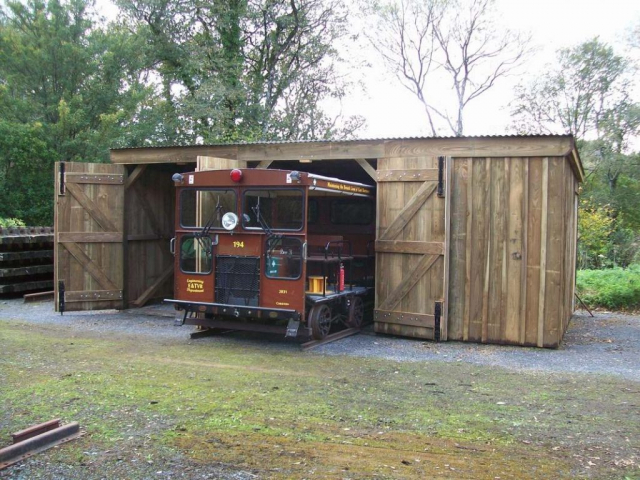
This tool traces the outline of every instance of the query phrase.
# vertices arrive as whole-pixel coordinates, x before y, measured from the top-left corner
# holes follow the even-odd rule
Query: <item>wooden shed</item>
[[[584,174],[572,136],[497,136],[493,137],[431,138],[256,143],[112,149],[110,164],[62,163],[56,165],[55,258],[56,309],[75,310],[137,307],[172,295],[173,259],[168,249],[174,223],[174,190],[171,174],[199,169],[270,168],[301,170],[377,185],[375,332],[419,338],[558,347],[574,310],[578,190]]]

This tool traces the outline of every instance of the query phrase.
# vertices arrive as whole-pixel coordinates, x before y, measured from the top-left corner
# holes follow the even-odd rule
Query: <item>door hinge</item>
[[[445,193],[444,192],[444,168],[445,156],[438,156],[438,173],[437,196],[440,197],[444,197]]]
[[[63,315],[65,308],[65,288],[64,281],[59,281],[58,288],[58,301],[60,314]]]
[[[64,196],[66,191],[65,180],[65,162],[60,162],[59,167],[59,190],[58,194],[62,196],[63,194]]]
[[[434,340],[438,343],[440,340],[440,327],[442,311],[442,302],[435,302],[434,321]]]

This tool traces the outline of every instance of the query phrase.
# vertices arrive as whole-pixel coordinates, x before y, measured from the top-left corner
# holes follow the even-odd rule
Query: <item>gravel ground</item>
[[[308,354],[313,355],[348,355],[381,358],[399,361],[423,362],[428,361],[464,362],[481,365],[498,366],[509,369],[560,373],[565,372],[612,375],[640,382],[640,316],[606,312],[596,313],[594,318],[579,310],[572,320],[561,347],[557,350],[449,342],[437,343],[375,335],[370,327],[361,334],[319,347]],[[192,327],[173,327],[173,308],[166,306],[155,306],[128,311],[69,312],[62,315],[54,313],[52,302],[24,304],[21,299],[0,300],[0,321],[15,321],[36,325],[55,325],[78,329],[102,336],[113,332],[152,338],[165,342],[192,342],[189,337]],[[250,343],[254,347],[269,349],[294,350],[299,349],[298,343],[278,337],[239,332],[218,337],[202,338],[196,342]]]

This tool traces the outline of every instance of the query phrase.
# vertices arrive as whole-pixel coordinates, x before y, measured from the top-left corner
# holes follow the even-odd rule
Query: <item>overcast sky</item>
[[[465,121],[465,135],[503,134],[508,133],[509,113],[507,105],[512,98],[514,85],[555,59],[555,51],[560,48],[572,46],[596,36],[622,50],[624,38],[633,24],[640,22],[640,0],[496,0],[502,21],[512,29],[530,32],[537,52],[528,62],[520,77],[504,79],[491,90],[469,105]],[[374,64],[372,68],[358,71],[353,78],[362,77],[367,88],[366,92],[356,90],[342,102],[342,113],[363,115],[367,120],[366,128],[357,135],[361,138],[428,135],[423,109],[413,95],[402,87],[397,79],[389,74],[373,52],[365,53]]]
[[[507,105],[512,98],[514,86],[550,62],[554,62],[556,49],[573,46],[596,36],[615,46],[617,51],[622,52],[625,37],[633,25],[640,23],[640,0],[496,0],[501,20],[513,30],[529,32],[537,51],[522,71],[522,76],[503,79],[491,90],[470,104],[465,112],[465,135],[507,134],[510,121]],[[404,89],[396,78],[387,71],[375,52],[361,43],[346,56],[359,56],[371,64],[370,68],[344,67],[353,82],[362,82],[366,89],[356,88],[340,104],[332,103],[326,106],[334,113],[340,111],[346,115],[363,115],[368,123],[358,134],[359,138],[422,136],[429,134],[422,107],[411,93]],[[96,0],[96,8],[109,19],[114,19],[118,13],[110,0]]]

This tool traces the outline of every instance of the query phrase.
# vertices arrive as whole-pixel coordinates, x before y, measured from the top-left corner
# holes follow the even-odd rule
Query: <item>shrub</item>
[[[613,310],[617,309],[628,310],[640,308],[640,265],[633,265],[628,268],[615,268],[600,270],[582,270],[577,272],[577,292],[585,303],[591,307],[601,307]]]
[[[0,217],[0,227],[24,227],[25,223],[21,220],[17,218],[6,218]]]

